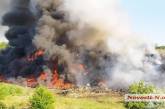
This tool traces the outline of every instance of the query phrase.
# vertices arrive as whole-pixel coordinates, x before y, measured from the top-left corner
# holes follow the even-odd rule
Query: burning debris
[[[119,19],[120,16],[116,16],[114,13],[120,14],[117,10],[116,2],[112,0],[108,3],[110,6],[107,5],[107,1],[96,0],[94,4],[91,0],[87,3],[82,0],[39,0],[34,8],[31,8],[31,4],[32,0],[13,0],[11,10],[3,16],[3,25],[9,26],[9,30],[5,33],[6,37],[9,41],[9,47],[0,53],[0,80],[25,85],[30,87],[34,87],[39,84],[43,84],[50,88],[55,88],[66,89],[77,86],[91,86],[108,87],[112,86],[119,87],[124,87],[123,84],[127,85],[130,83],[143,79],[152,82],[154,76],[159,74],[152,62],[146,62],[150,68],[143,67],[146,59],[145,47],[143,42],[137,42],[133,36],[132,38],[127,30],[122,30],[127,26],[116,26],[122,22],[113,19]],[[157,60],[159,56],[157,54],[154,60]]]
[[[65,17],[65,12],[58,10],[60,2],[56,1],[52,1],[45,3],[41,0],[38,5],[37,9],[39,15],[37,16],[31,11],[30,6],[30,0],[16,0],[12,3],[13,5],[11,11],[4,15],[3,20],[3,25],[9,26],[9,29],[6,33],[6,37],[9,41],[9,47],[1,52],[1,74],[4,79],[16,82],[18,77],[26,78],[27,86],[33,87],[40,83],[44,84],[52,88],[69,88],[75,86],[76,84],[79,86],[87,84],[96,85],[106,77],[99,62],[97,58],[103,58],[103,60],[110,58],[107,53],[103,53],[101,49],[96,49],[94,48],[90,49],[86,48],[82,45],[78,45],[69,37],[68,33],[72,30],[76,29],[76,24],[67,20]],[[88,35],[90,33],[89,35],[96,34],[89,32],[84,33]],[[96,56],[98,52],[100,55]],[[81,60],[80,58],[85,58]]]

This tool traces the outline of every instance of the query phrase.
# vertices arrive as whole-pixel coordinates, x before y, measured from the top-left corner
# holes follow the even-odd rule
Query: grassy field
[[[54,93],[55,99],[55,109],[125,109],[123,105],[123,97],[118,94],[113,94],[113,93],[107,96],[86,97],[78,98],[72,97],[62,96],[55,94]],[[30,104],[29,103],[29,98],[33,93],[34,89],[21,87],[19,86],[7,84],[1,83],[0,82],[0,95],[4,95],[3,99],[2,96],[0,99],[0,103],[5,104],[7,108],[8,107],[13,107],[13,109],[26,109],[28,108]],[[1,89],[3,89],[7,91],[5,92],[2,90]]]
[[[110,94],[109,96],[104,96],[94,97],[78,98],[73,98],[60,96],[56,96],[56,108],[61,109],[125,109],[123,103],[123,98],[122,96]]]

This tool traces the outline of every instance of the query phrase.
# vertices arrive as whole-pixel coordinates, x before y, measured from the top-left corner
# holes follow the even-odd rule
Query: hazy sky
[[[165,45],[165,0],[120,0],[122,1],[122,5],[131,20],[131,24],[134,32],[141,34],[148,38],[155,43],[160,44],[161,44]]]

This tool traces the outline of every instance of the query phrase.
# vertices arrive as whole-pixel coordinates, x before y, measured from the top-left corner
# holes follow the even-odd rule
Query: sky
[[[154,43],[160,45],[165,45],[165,0],[121,0],[121,4],[123,9],[125,9],[125,11],[128,15],[131,23],[131,27],[133,31],[134,32],[140,34],[144,37],[145,37],[150,40]]]
[[[131,27],[133,32],[146,38],[151,41],[155,44],[161,45],[165,45],[165,0],[120,0],[121,2],[122,9],[127,13],[130,20]],[[0,26],[0,35],[1,35],[0,39],[4,41],[5,41],[5,38],[3,37],[4,31],[7,29]],[[8,0],[3,0],[6,1]],[[2,7],[1,4],[0,6]],[[0,13],[2,13],[1,11]]]

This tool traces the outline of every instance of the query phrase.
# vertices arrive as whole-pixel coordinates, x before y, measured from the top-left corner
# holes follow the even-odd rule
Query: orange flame
[[[49,77],[48,79],[48,73],[44,72],[41,72],[39,77],[37,78],[33,76],[35,75],[30,75],[30,76],[26,78],[25,83],[26,81],[26,86],[29,87],[36,87],[38,84],[38,79],[43,81],[47,81],[49,78],[50,83],[48,81],[47,87],[52,88],[64,89],[68,89],[73,87],[73,84],[69,83],[66,83],[63,78],[61,78],[59,77],[59,73],[57,69],[58,69],[57,64],[57,62],[55,62],[55,65],[53,70],[51,80]],[[44,50],[37,50],[35,53],[29,56],[27,56],[27,60],[31,62],[32,61],[33,61],[39,57],[39,56],[43,56],[44,54]],[[0,82],[6,82],[5,78],[1,75],[0,76]],[[84,67],[85,66],[81,65],[80,64],[79,69],[84,69]]]
[[[35,87],[37,85],[37,81],[33,75],[29,76],[26,80],[28,88],[29,87]]]
[[[64,80],[65,79],[60,79],[59,76],[58,71],[55,69],[57,68],[55,65],[54,69],[55,67],[53,74],[52,80],[52,84],[55,88],[60,89],[68,89],[73,87],[73,84],[69,83],[65,83]]]
[[[48,75],[46,74],[48,73],[42,72],[40,76],[39,75],[39,79],[44,81],[45,80],[46,80]]]
[[[42,56],[44,55],[44,51],[42,50],[37,50],[33,55],[29,56],[28,55],[28,59],[27,57],[28,61],[34,61],[37,57]]]

